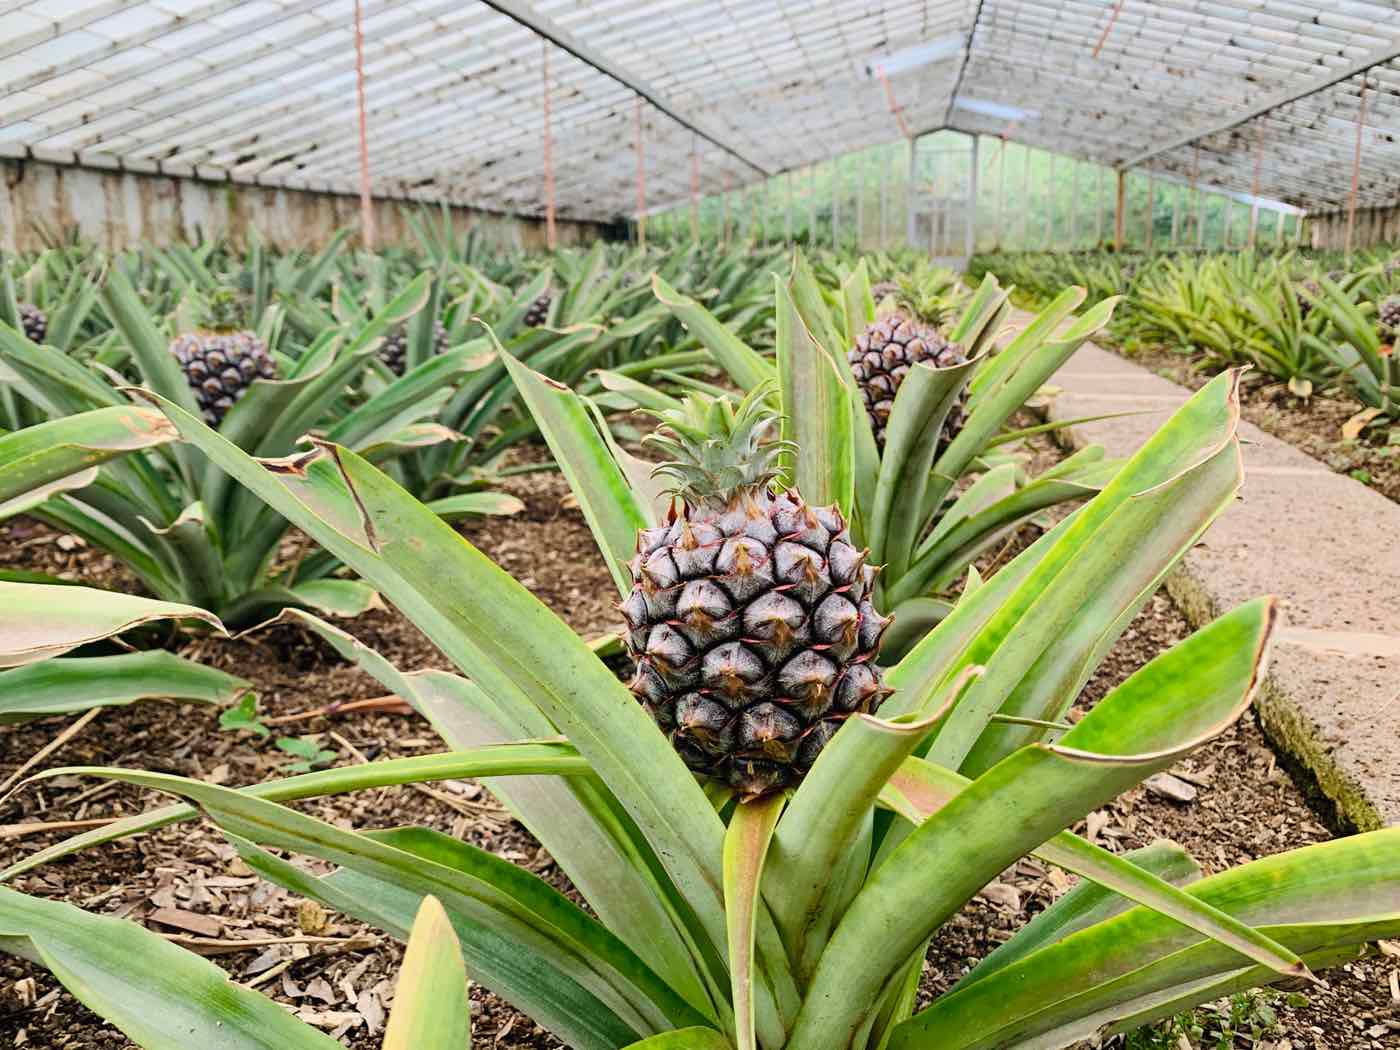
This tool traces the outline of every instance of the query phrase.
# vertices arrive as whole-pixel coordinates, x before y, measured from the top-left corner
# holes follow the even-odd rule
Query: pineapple
[[[1378,318],[1382,334],[1382,342],[1392,342],[1400,331],[1400,296],[1389,296],[1380,302],[1378,306]]]
[[[395,376],[401,376],[405,373],[408,342],[407,324],[403,324],[396,327],[386,336],[379,350],[379,357]],[[447,352],[450,348],[449,336],[446,327],[439,321],[435,320],[433,326],[433,341],[432,348],[435,355]]]
[[[837,507],[809,507],[795,489],[777,494],[772,486],[786,443],[764,439],[775,418],[761,386],[738,404],[695,396],[676,412],[662,414],[663,428],[648,440],[670,458],[656,472],[673,478],[680,503],[663,526],[641,530],[630,569],[635,583],[621,610],[627,622],[627,647],[637,666],[630,686],[692,771],[730,786],[743,798],[755,798],[798,782],[846,718],[875,710],[889,693],[875,660],[889,619],[879,614],[870,601],[876,569],[866,564],[867,552],[856,549]]]
[[[35,344],[44,344],[48,329],[48,320],[46,314],[35,305],[27,303],[19,303],[18,310],[20,325],[26,337]]]
[[[1317,281],[1310,279],[1304,279],[1295,294],[1301,320],[1306,320],[1310,314],[1316,301],[1323,294],[1321,286]]]
[[[902,285],[896,297],[899,306],[894,313],[879,318],[858,337],[855,346],[848,351],[848,360],[865,404],[878,445],[883,449],[887,424],[899,386],[913,365],[925,362],[939,368],[966,363],[967,357],[963,347],[944,338],[936,328],[948,304],[936,297],[922,297],[907,285]],[[949,413],[940,437],[940,452],[963,427],[965,390]]]
[[[872,297],[877,304],[881,303],[885,298],[892,297],[898,294],[899,288],[898,284],[893,281],[882,281],[875,284],[871,287]]]
[[[547,322],[552,302],[552,293],[547,290],[533,300],[527,309],[523,319],[524,325],[528,327],[538,327],[543,325]]]
[[[215,427],[219,426],[227,412],[257,378],[271,379],[276,376],[276,366],[267,346],[253,331],[237,329],[237,318],[240,311],[236,295],[230,292],[216,292],[207,305],[209,327],[178,336],[168,347],[181,366],[207,423]]]

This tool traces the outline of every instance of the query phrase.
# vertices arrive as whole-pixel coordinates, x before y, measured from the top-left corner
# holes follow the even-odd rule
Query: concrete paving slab
[[[1219,519],[1167,583],[1168,590],[1197,627],[1243,601],[1266,593],[1279,596],[1287,623],[1275,648],[1268,679],[1257,701],[1262,723],[1278,748],[1310,770],[1344,822],[1363,830],[1400,822],[1400,506],[1247,422],[1240,429],[1246,475],[1242,498]],[[1073,444],[1101,443],[1111,457],[1132,455],[1190,391],[1097,346],[1085,345],[1051,382],[1061,390],[1049,411],[1052,419],[1069,419],[1142,406],[1148,413],[1074,426],[1069,437]],[[1030,318],[1019,311],[1014,323]]]

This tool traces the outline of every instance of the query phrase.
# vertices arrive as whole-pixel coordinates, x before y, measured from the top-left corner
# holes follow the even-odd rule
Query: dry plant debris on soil
[[[402,949],[389,937],[255,878],[211,825],[186,824],[75,856],[20,877],[17,889],[138,921],[211,956],[238,981],[252,984],[356,1050],[378,1047]],[[1168,836],[1185,846],[1209,872],[1329,836],[1249,718],[1175,769],[1092,815],[1077,830],[1110,849],[1125,850]],[[540,472],[514,478],[510,489],[527,503],[523,515],[466,524],[464,533],[586,636],[610,628],[616,620],[612,582],[560,475]],[[235,785],[279,775],[288,757],[266,740],[221,730],[208,709],[154,704],[108,710],[46,761],[49,765],[89,763],[145,767]],[[1277,1021],[1267,1032],[1204,1044],[1276,1050],[1337,1050],[1400,1047],[1400,989],[1396,958],[1382,954],[1325,975],[1327,988],[1267,1000]],[[325,819],[357,828],[422,823],[491,850],[570,890],[546,853],[473,781],[418,788],[403,786],[296,804]],[[184,652],[253,680],[268,719],[378,695],[383,689],[299,629],[281,626],[238,640],[203,638],[184,643]],[[1004,873],[943,929],[930,952],[921,990],[926,998],[938,993],[1072,884],[1070,877],[1027,859]],[[72,999],[42,968],[0,955],[0,1048],[125,1050],[132,1044]],[[127,786],[64,778],[28,788],[0,809],[0,864],[10,863],[61,837],[58,833],[13,833],[14,824],[106,818],[140,811],[165,800]],[[311,719],[281,728],[309,736],[341,764],[441,750],[428,724],[414,716],[373,711]],[[112,561],[24,518],[0,526],[0,547],[6,567],[52,570],[108,587],[127,584]],[[1132,625],[1088,686],[1076,715],[1190,629],[1168,599],[1158,595]],[[447,665],[441,654],[396,612],[379,610],[345,625],[405,669]],[[535,1050],[562,1045],[504,1003],[478,987],[472,993],[477,1046]],[[0,780],[62,731],[67,721],[52,720],[0,729]]]

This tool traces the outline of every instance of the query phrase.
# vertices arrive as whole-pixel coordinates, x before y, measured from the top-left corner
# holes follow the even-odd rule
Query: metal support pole
[[[375,242],[375,221],[371,195],[367,138],[367,114],[362,17],[362,6],[360,0],[356,0],[354,10],[354,42],[355,46],[360,172],[360,191],[362,234],[363,245],[368,250],[373,250]]]
[[[1121,169],[1117,169],[1115,218],[1114,229],[1115,251],[1121,253],[1124,248],[1126,183],[1125,184],[1126,173]]]
[[[1349,263],[1352,254],[1356,207],[1359,190],[1359,178],[1362,149],[1363,131],[1365,122],[1367,79],[1363,77],[1360,91],[1350,192],[1348,199],[1345,233],[1345,252]]]
[[[549,66],[549,52],[552,45],[548,40],[542,38],[542,77],[544,122],[543,133],[543,158],[546,205],[546,238],[548,250],[553,253],[557,247],[555,180],[553,162],[552,114]]]
[[[971,137],[971,150],[968,195],[969,199],[966,215],[965,255],[969,260],[976,250],[977,215],[979,199],[980,177],[980,137],[974,133]]]
[[[1154,251],[1155,221],[1155,182],[1153,174],[1148,172],[1146,215],[1146,254],[1150,257]]]

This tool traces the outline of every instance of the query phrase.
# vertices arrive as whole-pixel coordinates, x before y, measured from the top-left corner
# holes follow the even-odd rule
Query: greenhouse
[[[1212,0],[0,0],[0,1048],[46,1050],[1400,1050],[1400,14],[1392,1]]]

